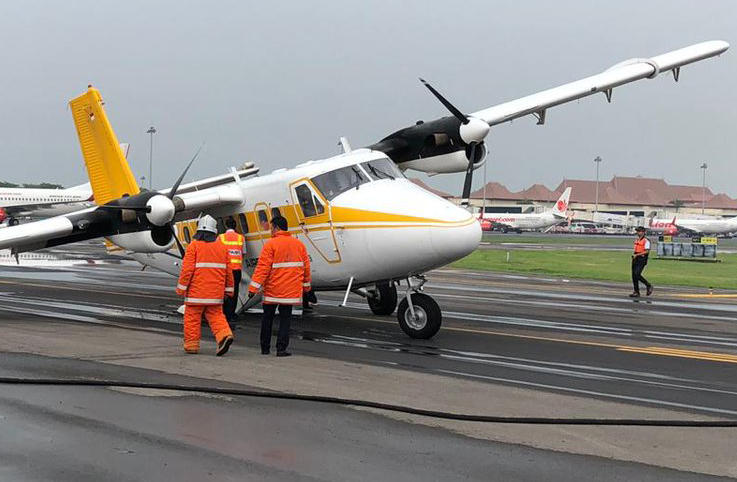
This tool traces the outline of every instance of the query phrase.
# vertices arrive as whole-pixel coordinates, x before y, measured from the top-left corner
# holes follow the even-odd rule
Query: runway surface
[[[403,335],[394,317],[374,317],[360,296],[350,295],[348,307],[338,307],[341,293],[320,293],[315,313],[296,318],[293,324],[292,360],[311,359],[389,369],[417,378],[439,376],[483,386],[530,390],[544,397],[570,396],[593,405],[617,402],[635,410],[675,410],[682,416],[737,419],[737,298],[710,297],[694,289],[659,288],[651,299],[630,300],[626,284],[565,280],[445,269],[430,273],[425,292],[436,298],[444,312],[443,330],[432,340],[411,340]],[[0,422],[9,423],[6,413],[22,414],[10,425],[20,433],[34,433],[27,427],[51,416],[50,432],[57,434],[78,431],[82,425],[102,420],[102,412],[69,420],[49,405],[60,397],[69,403],[108,407],[104,413],[117,412],[116,407],[133,403],[143,418],[105,421],[129,431],[139,430],[138,424],[160,423],[161,439],[150,443],[164,445],[167,456],[201,468],[224,456],[223,473],[240,470],[249,462],[257,480],[295,480],[307,477],[319,480],[417,480],[465,478],[489,481],[488,473],[504,473],[502,480],[659,480],[699,480],[696,474],[590,456],[574,455],[465,437],[439,428],[421,427],[386,417],[342,408],[313,407],[294,402],[230,401],[197,397],[153,398],[93,389],[4,387],[0,403]],[[96,245],[81,245],[51,254],[52,259],[0,266],[0,316],[17,327],[52,320],[91,330],[113,329],[167,337],[178,346],[182,320],[175,312],[181,300],[173,293],[174,279],[158,272],[142,271],[136,263],[100,256]],[[290,465],[288,453],[266,462],[239,446],[238,434],[251,430],[258,419],[273,421],[277,434],[270,442],[320,447],[300,455],[312,460],[323,454],[341,454],[352,464],[333,461],[334,471],[316,470],[310,463]],[[229,427],[211,436],[206,450],[190,458],[190,439],[176,432],[176,423],[164,414],[215,413],[212,423]],[[1,355],[0,372],[30,375],[52,373],[56,362],[42,356],[17,363],[18,355]],[[260,315],[245,314],[236,327],[236,352],[241,344],[255,350]],[[35,445],[19,437],[0,441],[0,453],[34,452]],[[107,428],[95,432],[100,446],[120,444],[125,435]],[[68,361],[68,372],[93,374],[103,369],[97,364]],[[735,475],[737,468],[726,463],[713,469],[693,468],[700,472]],[[72,460],[82,447],[70,442],[64,450]],[[116,367],[118,376],[135,376],[134,368]],[[372,476],[358,477],[359,467],[372,467]],[[734,429],[724,429],[719,436],[734,441]],[[41,476],[23,478],[16,466],[16,480],[45,480]],[[545,416],[548,410],[542,402],[535,416]],[[392,434],[391,445],[381,443],[386,434]],[[144,444],[130,451],[151,450]],[[81,456],[79,464],[95,463]],[[167,378],[157,372],[145,377]],[[153,470],[157,460],[147,460]],[[114,469],[125,472],[124,463]]]

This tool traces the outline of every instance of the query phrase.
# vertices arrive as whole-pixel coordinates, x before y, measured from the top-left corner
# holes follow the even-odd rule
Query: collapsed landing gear
[[[393,283],[386,283],[382,284],[377,284],[376,289],[372,291],[373,296],[367,297],[368,304],[372,312],[377,315],[391,315],[396,308],[398,299],[396,287]]]
[[[405,298],[400,302],[397,312],[397,317],[401,328],[406,334],[412,338],[421,339],[428,339],[434,336],[440,329],[442,322],[442,313],[440,308],[433,298],[420,292],[426,280],[420,277],[420,283],[414,287],[408,278],[408,287]]]

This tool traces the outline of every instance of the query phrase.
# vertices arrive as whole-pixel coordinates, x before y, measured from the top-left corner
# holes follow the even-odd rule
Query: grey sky
[[[487,140],[490,150],[489,177],[517,190],[539,181],[554,188],[563,178],[593,178],[595,156],[602,156],[602,180],[614,174],[664,177],[668,182],[701,184],[700,163],[708,162],[708,186],[737,197],[737,89],[737,2],[728,0],[588,1],[465,1],[461,2],[328,0],[308,2],[186,1],[11,1],[0,4],[0,43],[3,53],[0,80],[0,179],[17,182],[52,181],[72,185],[86,180],[71,116],[65,104],[92,83],[100,89],[120,141],[132,143],[130,160],[137,177],[148,172],[148,126],[156,125],[154,184],[159,187],[170,186],[202,140],[208,141],[189,178],[221,174],[229,166],[253,159],[265,172],[337,153],[338,136],[346,135],[354,146],[367,145],[419,119],[434,119],[447,113],[416,79],[422,75],[461,109],[470,112],[593,74],[627,58],[655,55],[704,40],[723,39],[734,45],[723,57],[684,68],[678,85],[668,75],[616,89],[610,106],[602,95],[548,111],[547,125],[537,127],[532,117],[494,128]],[[431,186],[460,193],[462,175],[432,177]],[[482,184],[482,172],[477,170],[474,188]]]

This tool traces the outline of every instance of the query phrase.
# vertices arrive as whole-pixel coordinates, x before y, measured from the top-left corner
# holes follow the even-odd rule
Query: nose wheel
[[[423,293],[419,293],[426,280],[422,278],[419,285],[413,287],[410,281],[405,298],[401,301],[397,310],[397,316],[400,327],[409,337],[419,339],[428,339],[434,336],[440,329],[442,322],[442,313],[440,308],[436,301],[431,297]]]

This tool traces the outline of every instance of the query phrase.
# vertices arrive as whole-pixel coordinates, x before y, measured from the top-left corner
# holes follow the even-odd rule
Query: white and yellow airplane
[[[184,186],[180,185],[194,158],[170,190],[141,192],[132,174],[103,109],[99,92],[90,86],[87,92],[69,102],[97,206],[62,216],[0,230],[0,247],[20,252],[103,237],[142,263],[178,275],[181,258],[171,250],[178,243],[180,255],[193,232],[195,220],[203,211],[218,218],[233,217],[247,240],[243,284],[247,285],[261,248],[270,234],[266,225],[277,212],[289,219],[291,232],[304,241],[312,261],[313,289],[354,292],[365,296],[374,314],[390,314],[396,310],[398,281],[406,281],[404,297],[396,313],[401,327],[410,337],[430,338],[439,330],[443,316],[435,300],[420,291],[425,282],[423,273],[466,256],[477,247],[482,232],[476,219],[467,211],[408,182],[397,167],[437,172],[467,171],[464,198],[470,189],[470,174],[485,160],[484,140],[491,126],[532,114],[543,124],[547,108],[601,92],[610,100],[613,87],[672,71],[677,81],[681,66],[724,53],[729,44],[713,40],[648,59],[638,59],[622,63],[594,76],[465,116],[429,85],[432,92],[454,115],[400,130],[368,148],[352,150],[344,142],[345,154],[256,177],[257,168],[247,166],[241,171]]]

